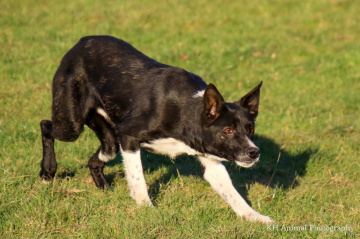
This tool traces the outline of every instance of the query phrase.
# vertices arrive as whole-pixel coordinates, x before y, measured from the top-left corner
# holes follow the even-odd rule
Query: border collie
[[[109,186],[103,174],[105,163],[114,158],[119,151],[121,152],[131,197],[139,204],[152,205],[144,178],[140,154],[140,148],[159,154],[167,155],[172,158],[182,154],[195,155],[204,168],[204,177],[226,202],[232,207],[236,214],[249,220],[267,223],[272,222],[272,218],[260,214],[251,208],[240,195],[234,187],[222,161],[230,161],[242,167],[250,167],[259,160],[260,150],[252,141],[255,127],[254,123],[258,113],[261,82],[240,100],[233,103],[226,103],[221,95],[213,84],[208,85],[198,76],[183,69],[160,63],[146,56],[124,41],[110,36],[89,36],[81,39],[63,58],[53,80],[52,97],[52,121],[44,120],[40,123],[42,136],[43,154],[40,176],[44,181],[50,181],[54,178],[57,167],[54,150],[54,139],[70,142],[77,140],[86,125],[96,133],[101,145],[90,159],[88,164],[93,180],[98,188],[105,188]]]

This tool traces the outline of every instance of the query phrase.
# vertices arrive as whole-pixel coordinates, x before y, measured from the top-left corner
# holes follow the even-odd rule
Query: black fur
[[[130,151],[138,150],[142,143],[147,143],[159,138],[173,138],[183,142],[200,153],[213,155],[231,161],[240,161],[244,163],[250,163],[255,160],[259,153],[257,148],[250,149],[246,137],[252,138],[253,134],[254,122],[258,113],[259,97],[261,83],[238,102],[226,103],[221,95],[213,84],[208,85],[198,76],[185,70],[160,63],[146,56],[122,40],[108,36],[89,36],[81,39],[64,57],[53,79],[53,90],[52,121],[41,121],[43,152],[40,176],[45,179],[52,179],[56,171],[56,163],[54,151],[54,139],[65,141],[75,141],[83,130],[85,124],[95,132],[102,145],[90,160],[88,165],[97,187],[103,188],[108,186],[103,174],[104,162],[100,161],[98,157],[100,150],[109,155],[116,154],[119,150],[119,143],[123,150]],[[109,121],[97,112],[98,108],[103,109],[110,118]],[[205,90],[204,97],[193,97],[198,91]],[[224,128],[231,128],[232,132],[228,134]]]

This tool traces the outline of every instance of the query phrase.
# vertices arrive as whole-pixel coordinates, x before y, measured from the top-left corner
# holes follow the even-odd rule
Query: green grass
[[[68,238],[72,237],[97,238],[287,238],[360,238],[360,213],[359,209],[360,187],[360,123],[359,119],[360,91],[360,3],[351,0],[257,1],[203,1],[81,1],[3,0],[0,4],[0,238]],[[257,121],[256,142],[262,151],[261,162],[252,169],[241,169],[231,164],[226,164],[236,188],[256,210],[275,219],[280,231],[267,231],[266,225],[248,222],[238,218],[228,205],[220,198],[202,178],[202,168],[195,159],[183,156],[174,161],[142,151],[145,176],[155,208],[139,207],[130,199],[120,154],[104,171],[112,187],[104,192],[95,188],[85,165],[100,143],[88,128],[76,143],[57,142],[58,173],[53,183],[44,186],[38,178],[42,153],[39,121],[51,118],[51,80],[63,55],[84,35],[107,34],[124,39],[149,56],[161,62],[181,67],[199,75],[208,83],[214,82],[227,101],[236,101],[259,82],[264,81],[261,94],[260,113]],[[353,226],[353,233],[309,231],[309,225],[326,226]],[[281,231],[281,226],[308,226],[308,231]]]

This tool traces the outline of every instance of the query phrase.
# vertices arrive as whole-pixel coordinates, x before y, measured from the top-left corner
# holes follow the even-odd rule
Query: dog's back
[[[53,123],[59,124],[59,130],[54,129],[53,135],[60,138],[69,138],[64,141],[72,141],[77,139],[89,114],[98,109],[103,109],[107,114],[113,123],[119,125],[121,131],[130,128],[129,123],[138,124],[137,128],[132,125],[132,129],[144,130],[146,125],[151,124],[151,118],[155,121],[164,121],[164,119],[155,119],[154,116],[164,116],[161,111],[168,113],[167,117],[171,116],[174,122],[178,121],[175,114],[171,114],[175,109],[176,105],[187,105],[186,100],[201,90],[206,89],[206,83],[199,77],[182,69],[162,64],[146,56],[124,41],[110,36],[92,36],[82,38],[63,58],[60,66],[53,80]],[[60,126],[66,121],[66,126]]]

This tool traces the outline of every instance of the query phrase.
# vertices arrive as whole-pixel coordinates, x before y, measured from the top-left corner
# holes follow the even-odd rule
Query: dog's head
[[[231,161],[242,167],[250,167],[259,160],[260,152],[259,148],[252,142],[255,130],[255,120],[258,114],[260,91],[262,83],[261,81],[256,87],[238,101],[233,103],[226,103],[221,95],[213,84],[209,84],[204,93],[203,99],[204,101],[204,110],[202,115],[203,133],[203,145],[208,156],[221,160]]]

